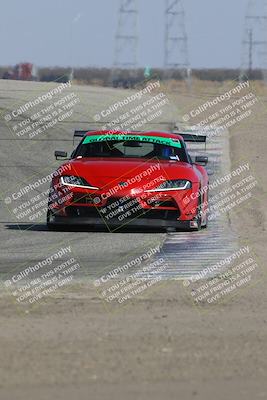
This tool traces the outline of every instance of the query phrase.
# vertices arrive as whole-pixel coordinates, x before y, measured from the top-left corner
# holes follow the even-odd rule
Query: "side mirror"
[[[208,157],[204,156],[196,156],[195,159],[195,163],[200,164],[207,165],[208,163]]]
[[[59,158],[62,159],[67,159],[67,152],[63,151],[55,151],[55,152],[54,154],[56,159],[58,160]]]

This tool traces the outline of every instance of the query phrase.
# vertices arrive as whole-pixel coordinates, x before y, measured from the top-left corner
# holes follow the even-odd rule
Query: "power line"
[[[267,80],[267,0],[249,0],[245,18],[244,37],[242,43],[241,75],[241,78],[247,77],[251,78],[254,70],[261,70],[262,73],[265,80]]]
[[[115,47],[114,64],[114,68],[137,68],[138,38],[138,14],[137,0],[120,0],[119,13],[117,32],[115,38]]]
[[[179,70],[185,75],[189,76],[190,72],[190,68],[188,56],[188,47],[186,31],[185,26],[185,15],[183,7],[181,0],[165,0],[165,44],[164,63],[166,71],[175,70]]]

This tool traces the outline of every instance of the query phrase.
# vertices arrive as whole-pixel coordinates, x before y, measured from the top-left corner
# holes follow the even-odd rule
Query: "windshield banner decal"
[[[103,141],[128,141],[145,142],[165,145],[168,146],[179,148],[181,148],[181,144],[179,140],[170,138],[151,136],[129,135],[94,135],[90,136],[86,136],[84,139],[83,144],[94,143],[95,143]]]

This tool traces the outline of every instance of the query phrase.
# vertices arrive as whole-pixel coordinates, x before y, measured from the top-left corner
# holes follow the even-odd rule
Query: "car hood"
[[[102,187],[111,184],[133,178],[136,184],[146,181],[155,179],[159,177],[163,177],[162,180],[171,179],[187,179],[193,182],[198,181],[197,173],[192,165],[183,162],[168,160],[159,160],[155,159],[151,160],[129,159],[112,158],[82,158],[72,160],[63,165],[68,166],[68,170],[62,174],[80,176],[86,179],[91,184],[98,187]]]

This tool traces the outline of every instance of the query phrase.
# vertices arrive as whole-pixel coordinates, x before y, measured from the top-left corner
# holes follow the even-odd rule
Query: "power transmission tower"
[[[242,44],[241,74],[240,78],[244,79],[244,77],[252,78],[253,72],[255,70],[261,70],[264,80],[267,80],[267,0],[249,0],[245,20],[244,38]]]
[[[139,17],[138,13],[137,0],[120,0],[119,11],[118,25],[115,40],[115,50],[113,68],[113,81],[119,70],[126,69],[135,70],[137,67],[138,39],[138,21]]]
[[[164,61],[167,77],[170,77],[171,70],[180,70],[183,77],[190,78],[191,72],[188,57],[188,48],[186,31],[185,26],[185,15],[182,3],[182,0],[165,0],[165,57]]]

